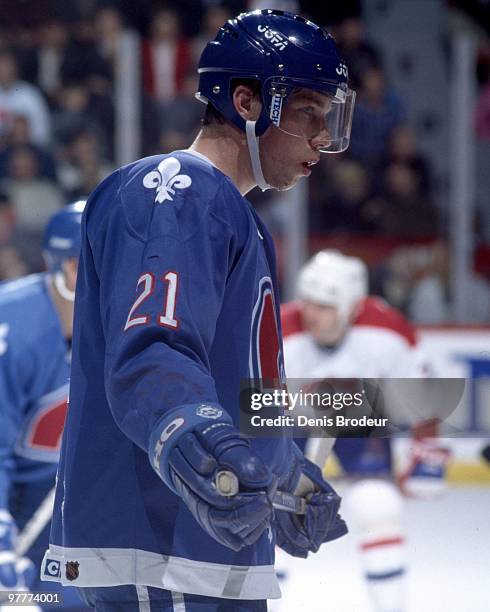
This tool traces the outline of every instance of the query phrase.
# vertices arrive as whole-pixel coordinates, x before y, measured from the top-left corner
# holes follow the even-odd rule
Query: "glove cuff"
[[[150,436],[148,451],[151,465],[160,477],[170,489],[174,490],[173,482],[171,478],[168,461],[168,457],[182,435],[193,430],[198,427],[214,421],[226,422],[232,424],[232,420],[228,413],[217,403],[185,404],[169,411],[157,422]]]

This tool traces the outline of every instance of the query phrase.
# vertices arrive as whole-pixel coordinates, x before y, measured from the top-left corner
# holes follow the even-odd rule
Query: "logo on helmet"
[[[288,41],[286,37],[279,33],[271,30],[269,26],[264,26],[260,25],[256,28],[260,33],[264,34],[264,37],[275,47],[280,51],[284,51],[288,45]]]
[[[340,76],[348,77],[348,70],[347,66],[343,63],[339,63],[341,64],[336,68],[336,73]]]
[[[281,115],[282,109],[282,97],[276,94],[272,98],[270,114],[270,119],[274,125],[279,126],[280,122]]]

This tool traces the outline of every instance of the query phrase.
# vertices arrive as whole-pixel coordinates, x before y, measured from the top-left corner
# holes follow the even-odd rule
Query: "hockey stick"
[[[272,505],[277,509],[296,514],[305,514],[307,500],[302,496],[295,495],[282,491],[276,491],[273,497]],[[236,475],[232,472],[228,470],[221,470],[216,473],[215,482],[216,488],[220,494],[227,497],[231,497],[235,495],[239,492],[239,481]],[[312,491],[312,486],[310,486],[308,491]],[[306,480],[312,485],[311,481]]]
[[[21,533],[17,536],[14,551],[20,560],[26,553],[51,519],[53,510],[55,495],[55,486],[48,493],[39,506],[33,515],[26,524]],[[0,607],[1,612],[12,610],[13,606],[9,606],[7,603],[1,602]],[[31,606],[23,609],[33,612],[40,612],[41,608],[37,606]]]
[[[53,510],[55,495],[55,486],[48,493],[35,512],[26,524],[21,532],[16,539],[15,552],[18,557],[23,557],[51,519]]]
[[[317,465],[322,471],[336,441],[336,437],[330,436],[325,438],[313,437],[309,438],[307,441],[304,453],[305,457]]]

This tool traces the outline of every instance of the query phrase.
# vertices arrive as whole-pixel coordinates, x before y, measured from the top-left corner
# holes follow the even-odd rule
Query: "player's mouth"
[[[310,160],[308,161],[304,161],[302,164],[303,170],[303,174],[306,176],[310,176],[311,172],[312,167],[320,160]]]

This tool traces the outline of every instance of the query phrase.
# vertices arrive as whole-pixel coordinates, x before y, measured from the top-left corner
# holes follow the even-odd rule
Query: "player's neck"
[[[243,196],[256,186],[245,136],[240,132],[226,126],[213,127],[212,129],[202,129],[189,149],[205,156],[222,172],[229,177]]]

